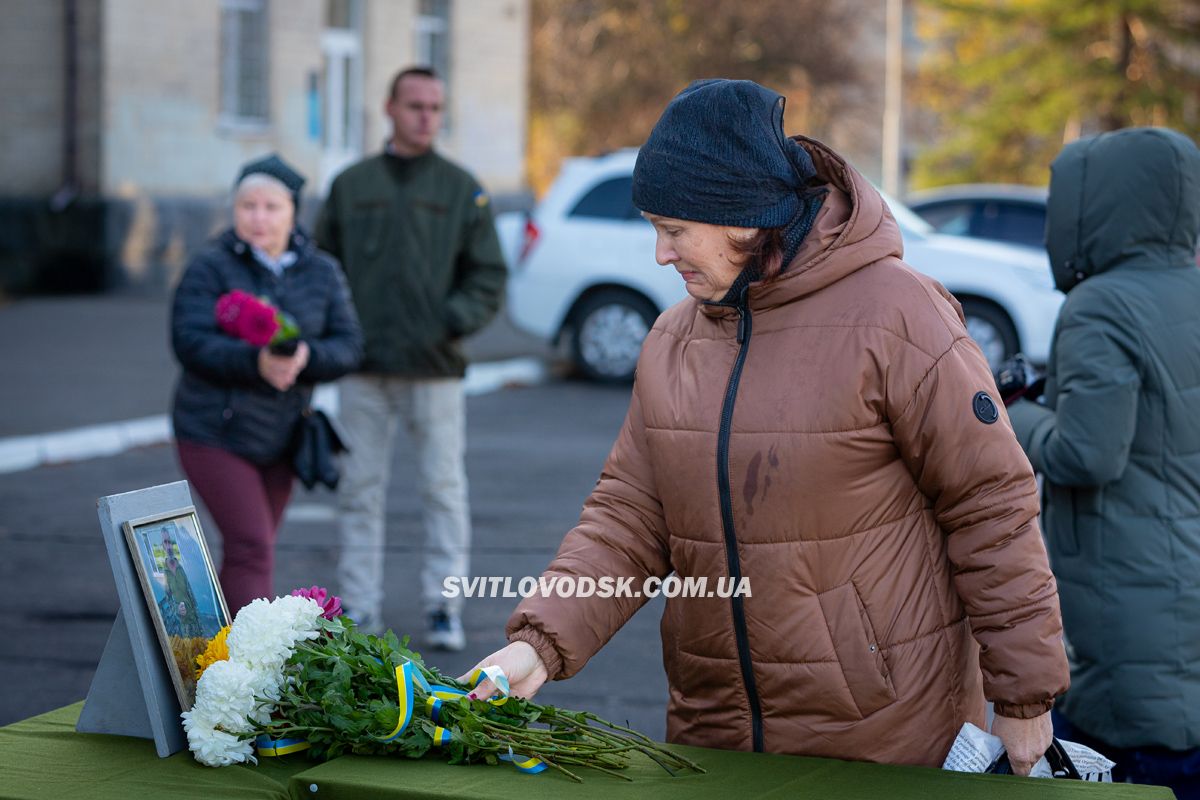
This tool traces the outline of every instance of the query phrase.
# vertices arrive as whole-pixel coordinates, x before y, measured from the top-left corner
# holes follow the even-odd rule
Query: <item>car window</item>
[[[595,186],[584,195],[569,212],[568,216],[621,220],[641,218],[632,202],[632,177],[626,176],[605,180]]]
[[[911,235],[924,236],[933,232],[933,228],[921,217],[916,214],[905,205],[883,191],[879,190],[881,196],[890,209],[894,218],[901,229],[902,233]]]
[[[1016,243],[1039,248],[1044,247],[1045,215],[1045,208],[1028,204],[997,201],[990,201],[981,205],[972,230],[973,235],[984,238]]]
[[[940,233],[954,235],[969,235],[973,206],[970,202],[950,202],[923,207],[917,213],[929,223]]]

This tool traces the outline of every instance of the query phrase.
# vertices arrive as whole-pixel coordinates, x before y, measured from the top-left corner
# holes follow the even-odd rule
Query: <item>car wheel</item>
[[[657,317],[656,309],[645,298],[633,292],[616,289],[606,289],[589,296],[579,304],[572,315],[572,353],[575,364],[584,375],[593,380],[613,383],[628,382],[633,379],[642,343]]]
[[[1008,358],[1017,353],[1019,349],[1019,343],[1015,328],[1007,314],[996,306],[980,301],[967,300],[962,302],[967,331],[979,346],[993,371]]]

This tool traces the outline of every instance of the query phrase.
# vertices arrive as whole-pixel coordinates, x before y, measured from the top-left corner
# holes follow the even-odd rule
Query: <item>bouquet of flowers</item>
[[[579,782],[571,768],[586,767],[630,780],[619,772],[638,753],[673,773],[677,768],[704,772],[699,766],[636,731],[606,721],[591,713],[570,711],[509,696],[507,679],[497,667],[476,670],[464,684],[429,666],[390,631],[383,637],[361,634],[341,612],[339,600],[317,586],[270,601],[258,599],[240,611],[228,633],[196,659],[203,667],[193,709],[182,714],[190,748],[198,761],[214,767],[306,750],[311,758],[325,760],[347,753],[389,755],[420,758],[436,748],[453,764],[509,762],[523,772],[536,773],[552,768]],[[500,689],[492,698],[475,698],[470,691],[486,678]]]
[[[269,346],[272,353],[279,355],[292,355],[299,344],[300,329],[294,319],[288,314],[274,307],[270,302],[241,290],[234,290],[218,298],[215,314],[219,327],[226,333],[247,342],[256,347]]]

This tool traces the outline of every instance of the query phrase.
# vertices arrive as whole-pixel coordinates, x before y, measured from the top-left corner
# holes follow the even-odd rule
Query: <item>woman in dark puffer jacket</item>
[[[314,384],[336,379],[358,367],[363,351],[362,335],[340,266],[294,226],[297,200],[304,179],[275,155],[245,165],[236,184],[233,227],[219,235],[192,259],[175,293],[172,312],[172,347],[183,369],[174,399],[173,424],[182,469],[214,518],[223,538],[223,559],[219,576],[230,611],[234,613],[253,599],[272,595],[274,539],[291,491],[293,478],[288,456],[293,431],[310,399]],[[277,355],[227,334],[219,327],[214,309],[220,297],[236,289],[265,299],[297,321],[302,338],[293,355]]]

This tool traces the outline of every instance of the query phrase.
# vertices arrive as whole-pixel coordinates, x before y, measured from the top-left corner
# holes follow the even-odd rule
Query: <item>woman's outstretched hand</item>
[[[532,698],[548,678],[548,672],[541,658],[531,644],[523,641],[515,641],[481,660],[471,671],[489,666],[500,666],[509,682],[510,692],[515,697]],[[497,690],[491,680],[484,679],[471,693],[476,697],[482,699],[490,698]],[[469,676],[469,674],[459,677],[459,682],[465,682]]]
[[[1032,768],[1042,757],[1051,745],[1053,733],[1050,712],[1027,720],[996,715],[993,720],[991,733],[1002,740],[1014,774],[1024,776],[1028,776]]]

